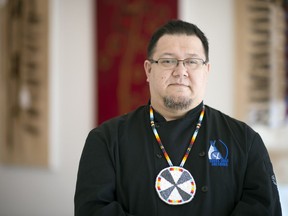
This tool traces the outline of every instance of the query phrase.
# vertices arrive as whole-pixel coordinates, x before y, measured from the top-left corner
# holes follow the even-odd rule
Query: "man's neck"
[[[184,117],[189,111],[198,106],[201,102],[196,104],[192,104],[186,109],[184,109],[178,110],[166,107],[164,104],[160,104],[154,103],[151,100],[151,104],[154,110],[163,116],[166,120],[166,121],[170,121],[178,119]]]

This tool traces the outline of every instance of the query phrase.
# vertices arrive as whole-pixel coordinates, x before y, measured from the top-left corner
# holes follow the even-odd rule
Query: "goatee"
[[[188,98],[188,99],[183,97],[179,97],[176,99],[172,97],[164,97],[163,100],[164,100],[164,104],[167,108],[175,110],[184,110],[189,108],[192,103],[192,99]]]

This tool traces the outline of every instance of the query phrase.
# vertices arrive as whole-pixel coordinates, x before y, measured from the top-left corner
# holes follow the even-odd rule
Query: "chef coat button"
[[[200,158],[201,157],[204,157],[206,155],[205,151],[203,151],[199,153]]]
[[[208,186],[202,186],[201,190],[203,191],[201,192],[207,192],[208,190]]]
[[[155,155],[160,159],[162,158],[162,155],[158,153],[158,154]]]

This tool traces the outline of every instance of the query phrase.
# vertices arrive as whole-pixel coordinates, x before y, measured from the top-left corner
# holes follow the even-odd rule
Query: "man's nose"
[[[176,76],[182,76],[180,75],[184,76],[188,76],[188,71],[186,67],[185,68],[185,64],[183,60],[178,60],[178,62],[175,68],[174,67],[173,75]]]

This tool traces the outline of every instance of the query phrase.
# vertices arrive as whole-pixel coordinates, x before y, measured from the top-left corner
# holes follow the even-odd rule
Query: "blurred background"
[[[204,103],[250,124],[262,137],[270,154],[276,174],[284,216],[288,216],[288,158],[287,83],[288,75],[286,67],[287,61],[286,46],[286,1],[244,0],[118,0],[0,0],[0,216],[7,216],[69,216],[74,214],[73,200],[79,160],[88,132],[94,127],[109,118],[127,112],[137,106],[147,103],[148,95],[143,62],[146,56],[146,46],[154,29],[171,18],[178,18],[194,23],[204,31],[210,42],[210,57],[211,69],[206,96]]]

